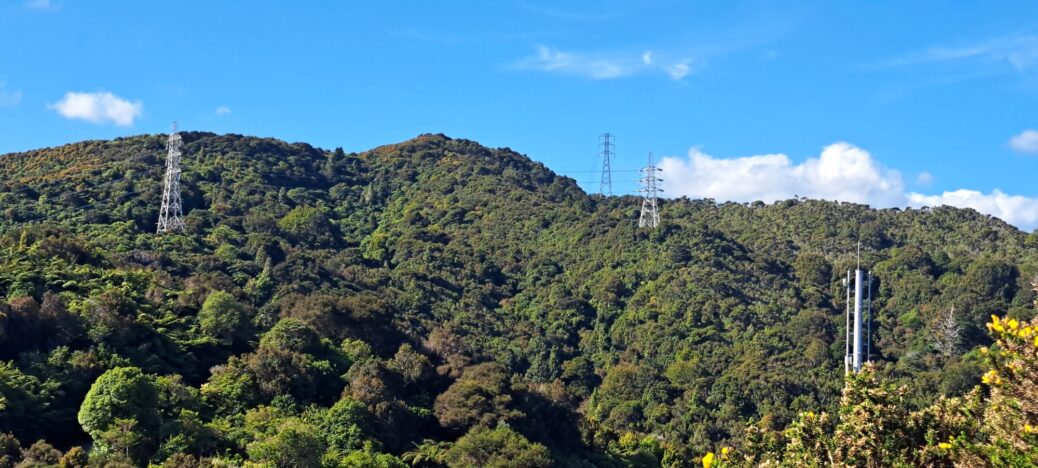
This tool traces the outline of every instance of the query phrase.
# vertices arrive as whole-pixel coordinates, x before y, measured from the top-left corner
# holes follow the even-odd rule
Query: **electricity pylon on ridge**
[[[648,158],[648,165],[642,169],[643,175],[641,179],[642,187],[638,190],[643,193],[641,212],[638,224],[639,228],[646,227],[654,230],[659,224],[658,201],[658,192],[663,191],[659,188],[657,183],[663,181],[657,175],[661,170],[655,166],[652,153],[650,152]]]
[[[164,186],[158,222],[157,233],[178,232],[184,230],[182,203],[180,189],[181,167],[180,169],[182,139],[178,132],[177,122],[173,121],[172,131],[167,140],[167,151],[166,168],[164,178]]]
[[[614,156],[614,149],[613,136],[609,133],[604,133],[601,137],[601,150],[600,155],[602,159],[602,168],[600,184],[600,193],[612,196],[611,167],[611,160]]]

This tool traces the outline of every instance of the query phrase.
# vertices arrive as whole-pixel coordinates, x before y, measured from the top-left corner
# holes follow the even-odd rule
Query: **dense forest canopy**
[[[637,229],[638,199],[585,194],[574,182],[515,152],[434,134],[356,154],[263,138],[185,131],[183,186],[187,230],[180,234],[154,235],[165,155],[163,134],[95,141],[0,156],[0,435],[0,464],[111,464],[185,466],[628,466],[689,466],[719,447],[734,447],[749,463],[805,461],[808,451],[768,458],[811,430],[845,435],[850,428],[815,416],[843,414],[856,403],[854,389],[880,389],[904,414],[988,398],[977,386],[991,367],[991,315],[1022,324],[1034,317],[1032,281],[1038,274],[1038,238],[975,211],[951,208],[875,210],[863,205],[800,199],[765,205],[682,199],[662,200],[660,228]],[[872,366],[844,389],[844,277],[861,242],[862,262],[875,274]],[[940,464],[943,448],[913,460]]]

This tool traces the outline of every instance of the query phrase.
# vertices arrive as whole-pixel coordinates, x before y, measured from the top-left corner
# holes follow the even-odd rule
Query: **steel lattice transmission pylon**
[[[607,195],[612,195],[611,168],[611,161],[614,156],[614,149],[613,136],[609,133],[604,133],[601,137],[601,150],[600,154],[602,161],[602,167],[600,185],[600,193]]]
[[[164,187],[157,229],[157,233],[178,232],[184,229],[181,193],[180,189],[181,167],[180,169],[182,139],[178,132],[178,125],[174,120],[171,132],[167,141],[167,151],[166,168],[164,178]]]
[[[654,164],[652,152],[648,155],[648,165],[642,169],[643,175],[641,179],[642,186],[639,191],[643,193],[641,212],[638,226],[654,229],[659,225],[658,200],[658,192],[662,192],[657,183],[663,180],[656,175],[661,171]]]

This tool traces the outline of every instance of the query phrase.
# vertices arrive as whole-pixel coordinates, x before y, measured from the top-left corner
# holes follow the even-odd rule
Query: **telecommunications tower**
[[[871,293],[872,279],[871,271],[863,272],[860,265],[860,241],[858,247],[858,262],[853,274],[849,269],[844,284],[846,288],[847,301],[846,312],[846,339],[845,374],[859,372],[864,362],[869,362],[871,352],[870,345],[871,341],[872,297]],[[863,353],[863,344],[865,348]]]
[[[661,170],[654,165],[652,152],[650,152],[648,158],[648,165],[642,169],[643,175],[641,179],[642,187],[639,191],[643,192],[642,206],[638,226],[654,229],[659,225],[658,203],[657,201],[658,193],[663,190],[658,188],[657,183],[663,181],[657,175]]]
[[[600,184],[600,193],[604,195],[612,195],[611,168],[611,160],[614,156],[614,151],[615,145],[613,142],[613,136],[609,133],[604,133],[601,137],[601,151],[600,155],[602,159],[602,168]]]
[[[177,122],[173,121],[172,130],[167,141],[167,150],[168,150],[164,180],[164,186],[157,229],[157,233],[175,232],[184,230],[181,194],[180,189],[181,168],[180,167],[182,139],[178,132]]]

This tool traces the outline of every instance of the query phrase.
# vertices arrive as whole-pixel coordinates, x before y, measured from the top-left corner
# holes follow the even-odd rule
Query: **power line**
[[[598,174],[602,172],[601,170],[590,170],[586,171],[582,170],[568,171],[564,170],[562,171],[558,171],[558,174],[563,175],[573,173],[591,173]],[[611,172],[641,172],[641,169],[612,169]]]

